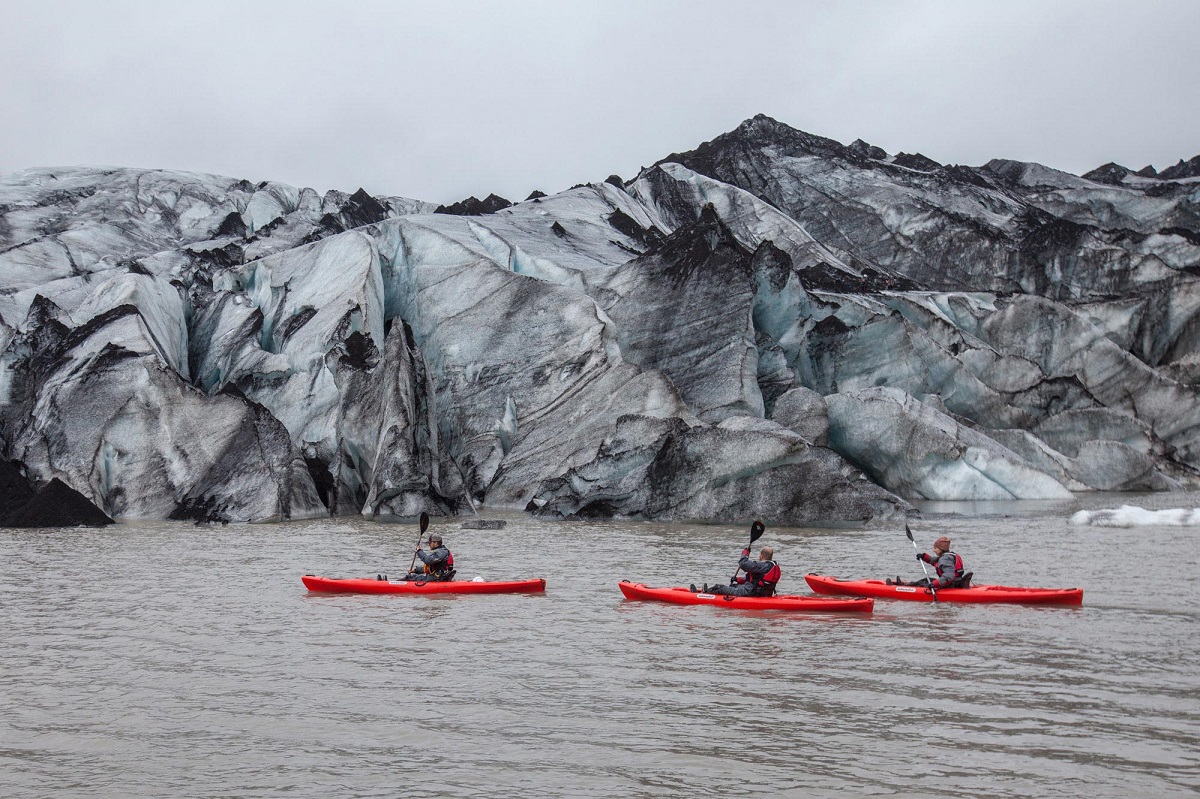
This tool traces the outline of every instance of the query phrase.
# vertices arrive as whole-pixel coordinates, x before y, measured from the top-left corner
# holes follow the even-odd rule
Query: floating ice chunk
[[[1200,526],[1200,508],[1188,509],[1181,508],[1153,511],[1134,506],[1124,505],[1116,509],[1108,509],[1093,511],[1080,510],[1070,517],[1070,523],[1074,525],[1084,525],[1127,528],[1149,526]]]

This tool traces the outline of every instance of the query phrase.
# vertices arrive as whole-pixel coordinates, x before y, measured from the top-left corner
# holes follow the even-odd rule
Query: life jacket
[[[957,579],[961,578],[964,572],[964,563],[961,557],[956,553],[948,551],[946,554],[954,555],[954,561],[953,574],[949,576],[953,579]],[[940,557],[935,562],[935,564],[939,578],[944,577],[944,568]]]
[[[771,565],[770,570],[761,576],[755,575],[750,575],[750,578],[756,588],[762,595],[769,596],[773,595],[777,584],[781,577],[781,570],[776,561],[768,561]]]
[[[422,571],[436,580],[446,580],[453,576],[454,571],[454,561],[452,553],[447,549],[447,560],[440,564],[433,565],[422,563]]]

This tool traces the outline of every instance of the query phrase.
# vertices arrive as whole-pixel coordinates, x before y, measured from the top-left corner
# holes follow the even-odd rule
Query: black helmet
[[[428,538],[430,545],[436,541],[440,545],[442,542],[442,538],[440,534],[435,533],[431,533]]]

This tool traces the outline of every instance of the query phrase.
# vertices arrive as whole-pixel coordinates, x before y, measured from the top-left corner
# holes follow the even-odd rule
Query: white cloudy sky
[[[1200,2],[1191,0],[989,2],[675,1],[661,0],[442,2],[204,0],[200,2],[0,0],[0,174],[34,166],[93,164],[183,169],[327,188],[356,189],[444,202],[494,192],[518,200],[536,188],[549,193],[616,173],[626,177],[671,152],[692,148],[758,113],[846,143],[860,137],[891,152],[916,150],[945,163],[980,164],[993,157],[1032,160],[1078,173],[1112,160],[1132,167],[1165,166],[1200,153]]]

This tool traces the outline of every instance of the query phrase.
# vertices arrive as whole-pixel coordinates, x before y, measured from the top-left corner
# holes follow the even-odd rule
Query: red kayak
[[[974,585],[968,588],[946,588],[936,590],[937,602],[1042,604],[1055,605],[1082,605],[1083,588],[1033,588],[995,585]],[[926,587],[890,585],[881,580],[846,580],[818,574],[808,574],[805,578],[812,590],[820,594],[884,598],[910,601],[933,602],[934,596]]]
[[[874,601],[871,599],[831,599],[810,596],[780,595],[769,597],[738,597],[705,593],[693,593],[689,588],[679,587],[656,588],[621,580],[619,586],[626,599],[654,601],[685,605],[711,605],[749,610],[829,611],[850,612],[872,612]]]
[[[515,581],[394,581],[365,578],[342,579],[311,575],[304,575],[301,580],[310,591],[336,593],[381,594],[481,594],[545,592],[545,580],[541,578]]]

